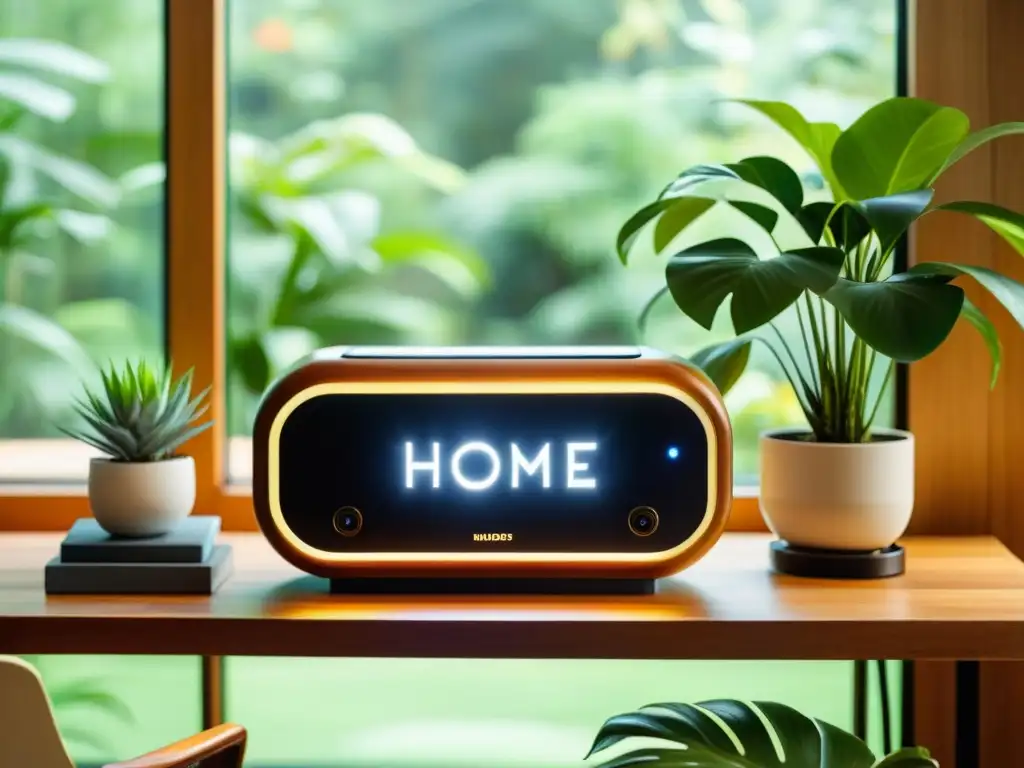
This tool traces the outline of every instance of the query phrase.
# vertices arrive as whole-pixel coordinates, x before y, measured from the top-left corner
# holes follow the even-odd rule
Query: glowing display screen
[[[565,395],[329,395],[312,398],[290,414],[282,429],[278,457],[280,506],[288,526],[308,544],[330,551],[478,551],[481,547],[543,552],[662,551],[685,541],[698,527],[707,508],[709,459],[705,430],[697,415],[683,402],[661,394],[575,394]],[[651,534],[639,535],[629,524],[630,512],[638,507],[652,507],[659,519]],[[359,510],[359,531],[352,536],[339,533],[335,512],[343,507]]]

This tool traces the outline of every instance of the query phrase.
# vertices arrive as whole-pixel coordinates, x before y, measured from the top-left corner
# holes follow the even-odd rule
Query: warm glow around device
[[[674,572],[701,556],[723,531],[731,503],[731,431],[721,397],[704,375],[678,359],[649,349],[621,348],[443,349],[340,348],[320,351],[277,382],[262,400],[254,432],[254,505],[261,529],[283,557],[306,571],[338,579],[446,577],[456,579],[651,579]]]

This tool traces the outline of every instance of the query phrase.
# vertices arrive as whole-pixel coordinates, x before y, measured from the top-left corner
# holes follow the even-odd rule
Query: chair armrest
[[[242,768],[247,735],[243,727],[231,724],[224,724],[207,730],[198,734],[142,756],[122,762],[108,764],[105,768],[208,768]]]

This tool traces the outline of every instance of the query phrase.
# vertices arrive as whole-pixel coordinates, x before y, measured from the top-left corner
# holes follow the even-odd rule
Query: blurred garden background
[[[810,171],[800,149],[762,117],[723,100],[732,96],[788,100],[812,118],[847,124],[871,103],[896,92],[896,13],[894,0],[403,0],[238,0],[230,9],[230,61],[229,422],[231,436],[248,436],[258,396],[273,377],[315,346],[346,343],[515,344],[643,342],[685,355],[716,339],[664,303],[641,340],[636,316],[663,280],[662,260],[641,254],[627,269],[614,257],[615,232],[628,216],[684,167],[769,152]],[[0,438],[54,437],[87,359],[163,354],[163,5],[156,0],[44,0],[34,3],[1,0],[0,10],[0,156],[5,164],[0,234]],[[801,421],[798,407],[771,358],[758,348],[751,372],[728,398],[737,433],[739,481],[756,482],[756,436],[765,427]],[[723,222],[709,217],[689,237],[718,233]],[[808,196],[820,188],[820,180],[807,173]],[[739,235],[750,222],[728,221]]]
[[[315,346],[346,343],[509,344],[645,343],[685,355],[722,336],[702,331],[666,302],[640,338],[636,315],[663,281],[662,260],[641,252],[627,269],[614,255],[615,233],[626,218],[686,166],[772,153],[806,170],[807,195],[823,192],[800,149],[760,116],[722,100],[731,97],[788,100],[812,118],[848,124],[867,106],[896,92],[896,0],[235,0],[230,3],[228,323],[229,434],[243,447],[259,395],[275,375]],[[0,0],[0,441],[52,439],[91,361],[164,354],[163,3],[158,0]],[[254,765],[453,765],[457,757],[500,765],[575,764],[603,715],[653,699],[759,695],[791,702],[850,727],[850,664],[542,663],[250,659],[229,663],[229,715],[252,727]],[[74,703],[66,716],[105,743],[75,747],[86,760],[138,752],[199,727],[197,659],[42,659],[57,682],[92,676],[130,704],[135,724]],[[766,427],[801,422],[797,403],[770,358],[757,349],[751,371],[729,395],[736,433],[738,483],[756,484],[756,435]],[[744,222],[707,219],[691,238],[725,225],[742,237]]]

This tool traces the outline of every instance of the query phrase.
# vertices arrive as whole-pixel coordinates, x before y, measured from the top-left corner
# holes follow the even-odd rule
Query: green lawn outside
[[[510,768],[578,766],[602,720],[609,715],[655,701],[696,701],[716,697],[778,700],[846,728],[852,728],[852,664],[848,662],[725,662],[230,658],[226,667],[228,718],[250,729],[249,768],[292,767],[457,768],[466,767]],[[58,716],[63,728],[93,731],[108,742],[103,750],[72,745],[73,756],[82,764],[131,756],[192,733],[200,727],[199,660],[191,657],[46,657],[42,667],[49,686],[84,677],[98,680],[132,709],[134,724],[123,723],[91,708],[63,709]],[[877,698],[872,692],[872,745],[878,750],[879,720]],[[898,702],[898,663],[890,663],[890,681]]]

